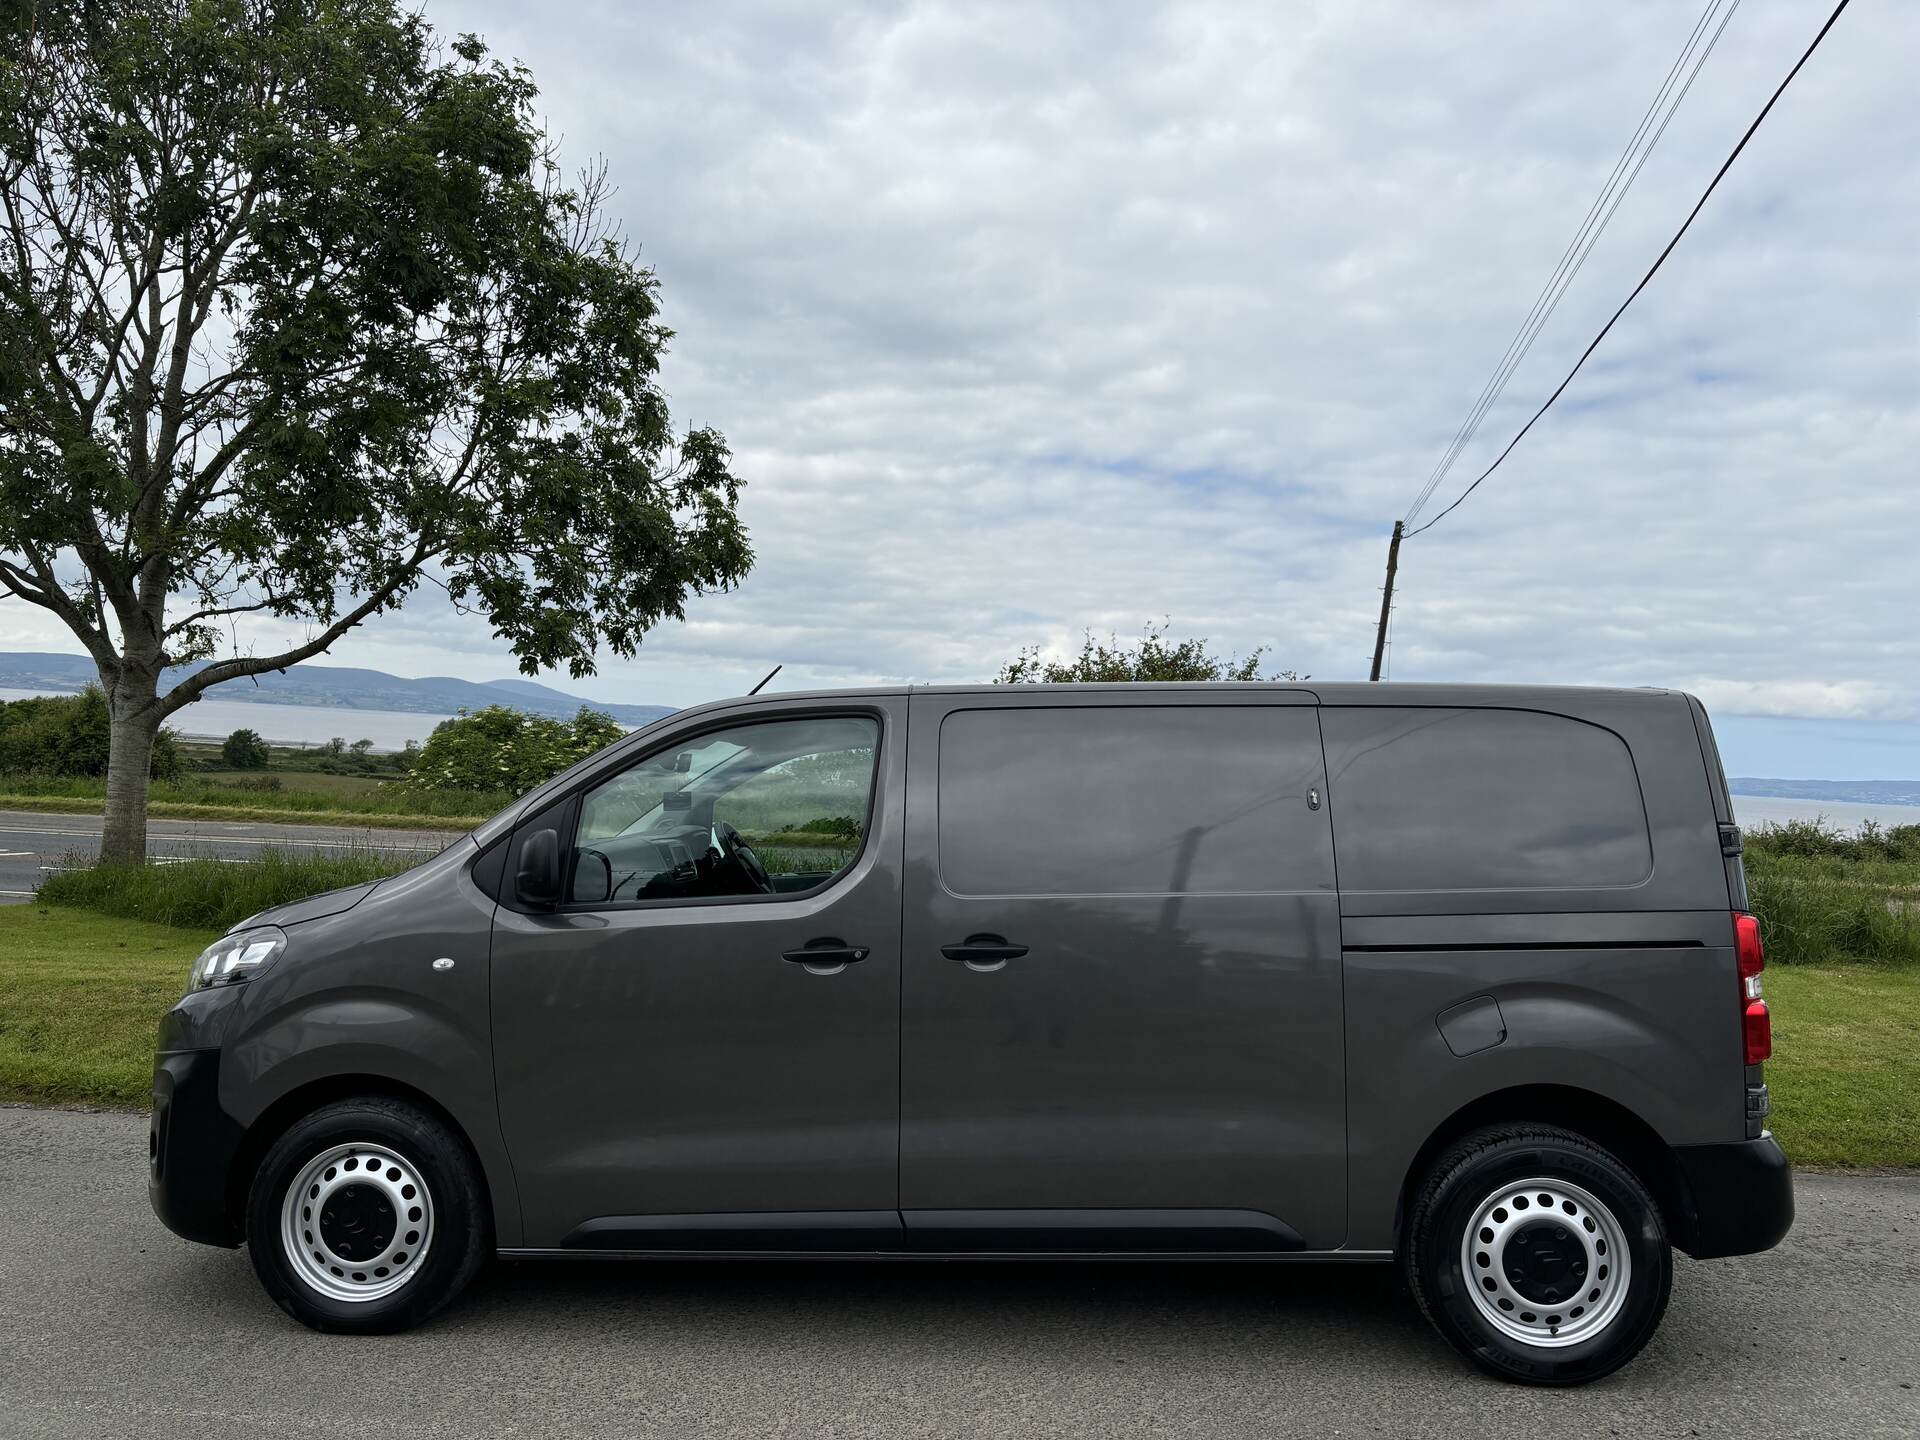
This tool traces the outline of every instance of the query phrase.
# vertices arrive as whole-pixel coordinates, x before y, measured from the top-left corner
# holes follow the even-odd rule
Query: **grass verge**
[[[213,927],[179,928],[56,904],[34,903],[0,908],[0,1099],[140,1107],[147,1097],[157,1019],[181,993],[192,957],[219,933]],[[1776,1105],[1772,1125],[1797,1165],[1920,1168],[1920,971],[1851,964],[1769,969],[1765,982],[1775,1014],[1776,1058],[1767,1069]],[[128,904],[134,892],[122,889],[109,898]],[[241,867],[213,867],[225,881]]]
[[[336,809],[292,810],[261,805],[226,803],[189,803],[155,799],[148,806],[149,818],[306,824],[367,829],[415,829],[465,832],[481,823],[487,815],[397,813]],[[0,793],[0,810],[56,814],[97,815],[103,813],[104,799],[86,796],[53,796]]]
[[[0,1099],[46,1103],[81,1103],[134,1108],[145,1107],[150,1090],[156,1025],[161,1015],[182,994],[193,957],[219,933],[136,921],[75,909],[33,903],[0,908]]]
[[[1775,1108],[1770,1123],[1795,1164],[1846,1167],[1920,1167],[1920,969],[1830,964],[1768,969],[1763,980],[1773,1018],[1775,1058],[1766,1069]]]
[[[410,860],[376,851],[349,851],[324,857],[266,848],[258,858],[239,863],[208,859],[189,860],[167,865],[90,867],[52,874],[41,886],[38,899],[53,905],[78,907],[123,919],[175,926],[226,928],[263,909],[343,887],[380,879],[410,867]]]
[[[148,813],[160,817],[276,820],[286,822],[466,829],[510,803],[515,796],[504,791],[414,789],[395,781],[312,773],[278,772],[194,776],[151,784]],[[106,792],[104,778],[9,773],[0,775],[0,808],[98,814]]]

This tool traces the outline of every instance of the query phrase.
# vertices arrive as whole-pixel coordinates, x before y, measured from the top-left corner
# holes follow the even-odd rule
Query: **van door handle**
[[[971,964],[1003,963],[1008,960],[1028,955],[1028,946],[1008,943],[1005,938],[996,934],[982,933],[969,936],[963,943],[944,945],[941,952],[946,958]]]
[[[783,951],[783,958],[790,962],[811,966],[842,966],[863,961],[871,954],[869,947],[850,946],[836,938],[824,938],[808,942],[805,947]]]

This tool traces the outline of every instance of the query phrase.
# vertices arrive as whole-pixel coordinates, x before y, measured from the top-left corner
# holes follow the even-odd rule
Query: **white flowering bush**
[[[571,720],[559,720],[495,704],[475,712],[465,712],[438,725],[416,759],[405,783],[407,789],[429,791],[458,790],[524,792],[625,735],[625,730],[608,715],[583,706]]]

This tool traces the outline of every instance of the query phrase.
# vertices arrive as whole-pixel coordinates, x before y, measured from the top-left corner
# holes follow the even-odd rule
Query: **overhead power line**
[[[1742,0],[1709,0],[1686,41],[1573,237],[1439,461],[1404,513],[1404,520],[1411,525],[1474,437],[1482,421],[1503,392],[1595,247],[1679,108]],[[1726,8],[1709,36],[1707,32],[1722,4]]]
[[[1493,461],[1456,499],[1423,525],[1406,533],[1406,539],[1424,532],[1454,511],[1494,472],[1551,406],[1555,403],[1620,318],[1650,282],[1681,239],[1779,99],[1823,41],[1851,0],[1840,0],[1810,44],[1767,101],[1713,177],[1686,218],[1637,285],[1592,340],[1554,391]]]

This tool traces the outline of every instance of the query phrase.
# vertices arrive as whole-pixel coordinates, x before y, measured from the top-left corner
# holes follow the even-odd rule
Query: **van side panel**
[[[1583,915],[1508,917],[1507,925],[1434,925],[1422,918],[1422,943],[1413,943],[1405,920],[1347,922],[1344,958],[1348,1074],[1350,1249],[1392,1248],[1402,1184],[1426,1140],[1456,1111],[1485,1096],[1516,1087],[1550,1085],[1596,1094],[1638,1115],[1671,1146],[1745,1138],[1737,974],[1732,947],[1667,942],[1726,924],[1717,913],[1614,917]],[[1505,1039],[1465,1055],[1454,1055],[1440,1026],[1443,1013],[1482,996],[1496,1002]]]
[[[1746,1135],[1737,971],[1718,825],[1702,748],[1686,697],[1559,692],[1531,706],[1524,695],[1479,705],[1329,705],[1322,710],[1341,896],[1348,1076],[1350,1248],[1392,1247],[1403,1186],[1426,1141],[1462,1107],[1510,1088],[1552,1086],[1596,1096],[1630,1110],[1671,1146],[1741,1141]],[[1377,861],[1396,853],[1415,854],[1401,886]],[[1368,835],[1399,816],[1409,816],[1419,835]],[[1476,719],[1475,711],[1536,716],[1526,723]],[[1634,838],[1644,808],[1644,841]]]
[[[1254,689],[1039,692],[1012,686],[959,697],[914,695],[907,809],[908,857],[903,946],[900,1205],[910,1234],[936,1233],[947,1246],[1032,1247],[1035,1211],[1073,1220],[1082,1248],[1151,1246],[1144,1222],[1210,1234],[1201,1248],[1247,1248],[1247,1216],[1294,1248],[1337,1249],[1346,1229],[1340,934],[1320,737],[1310,698]],[[1008,959],[969,961],[967,948],[988,939],[1018,951]],[[970,1242],[960,1212],[999,1239]]]

